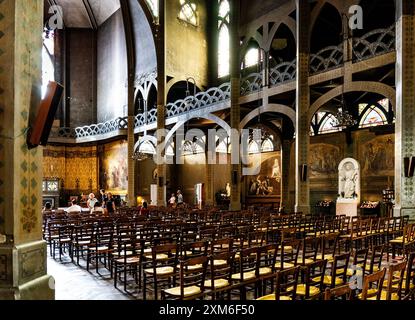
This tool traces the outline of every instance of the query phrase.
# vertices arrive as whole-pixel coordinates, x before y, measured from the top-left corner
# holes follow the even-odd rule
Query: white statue
[[[226,186],[226,191],[227,197],[229,197],[230,199],[231,195],[231,188],[230,183],[227,183]]]
[[[340,198],[345,199],[352,199],[357,198],[360,191],[359,178],[360,180],[359,173],[359,166],[356,160],[352,159],[346,159],[342,161],[339,167],[339,192]]]
[[[344,166],[343,174],[341,175],[341,179],[344,183],[343,185],[343,189],[340,194],[344,197],[342,198],[350,199],[354,198],[356,194],[356,187],[357,171],[354,167],[352,162],[347,162]]]

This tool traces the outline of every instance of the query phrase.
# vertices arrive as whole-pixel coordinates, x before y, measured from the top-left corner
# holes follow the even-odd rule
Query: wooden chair
[[[103,263],[105,268],[107,265],[107,261],[110,261],[110,255],[114,250],[113,246],[114,234],[114,227],[112,223],[104,223],[98,225],[95,231],[92,244],[87,248],[87,271],[89,271],[91,262],[94,261],[95,265],[96,273],[100,274],[99,273],[99,262],[104,259]]]
[[[235,252],[231,251],[224,251],[217,253],[212,253],[209,258],[209,264],[207,276],[207,280],[205,282],[205,287],[207,290],[207,294],[212,296],[212,300],[217,300],[220,294],[224,293],[228,293],[228,299],[230,299],[230,291],[232,287],[232,267],[234,263]]]
[[[392,258],[395,259],[397,251],[402,255],[406,255],[414,249],[415,239],[415,224],[408,224],[403,227],[403,235],[396,238],[390,241],[389,242],[392,252]]]
[[[154,293],[154,300],[158,300],[158,295],[159,289],[163,286],[167,286],[174,281],[174,276],[176,275],[178,262],[179,249],[177,244],[167,244],[169,245],[156,246],[152,248],[151,259],[149,262],[148,257],[145,257],[146,261],[144,265],[143,280],[143,300],[147,300],[147,291],[152,289]]]
[[[318,244],[320,240],[320,238],[307,238],[302,240],[302,248],[299,256],[297,262],[300,265],[304,266],[310,264],[311,264],[316,261],[317,256]]]
[[[124,239],[118,244],[117,251],[112,254],[112,266],[111,270],[113,275],[114,281],[114,287],[117,288],[118,279],[123,274],[123,279],[124,291],[128,293],[127,290],[127,274],[132,274],[136,284],[137,285],[141,286],[141,276],[142,270],[141,270],[145,244],[144,240],[128,239]]]
[[[279,270],[283,270],[293,268],[297,266],[297,264],[302,243],[300,240],[287,240],[282,242],[280,246],[280,252],[279,258],[277,255],[276,269]]]
[[[339,233],[331,233],[320,236],[320,241],[318,244],[319,248],[318,249],[318,253],[316,257],[317,260],[321,260],[324,259],[328,260],[328,262],[332,262],[339,248],[338,247]]]
[[[327,262],[327,260],[321,260],[306,265],[302,267],[303,278],[305,279],[305,283],[299,284],[297,287],[297,295],[300,299],[309,300],[319,299],[322,293]]]
[[[297,289],[300,271],[301,266],[298,266],[293,268],[279,271],[277,272],[275,282],[275,290],[273,294],[267,295],[259,298],[256,300],[263,301],[275,300],[282,301],[290,301],[296,299]]]
[[[240,300],[246,300],[246,296],[247,288],[254,285],[255,295],[257,297],[257,278],[258,258],[258,251],[259,247],[252,247],[250,248],[242,249],[235,257],[236,273],[233,273],[231,278],[235,289],[239,289]]]
[[[76,256],[76,263],[79,267],[80,260],[80,256],[84,257],[84,254],[93,241],[94,232],[95,228],[93,224],[89,223],[74,228],[74,237],[72,243],[72,253],[71,258],[73,263],[75,254]]]
[[[370,275],[365,276],[363,282],[363,288],[362,292],[358,295],[358,299],[361,300],[381,300],[382,291],[383,287],[383,284],[386,272],[386,269],[382,269],[382,270]]]
[[[365,267],[365,272],[368,274],[373,274],[374,272],[378,272],[381,268],[381,266],[383,259],[385,249],[385,245],[380,245],[376,246],[373,246],[370,251],[369,254],[369,260]]]
[[[365,248],[357,250],[353,250],[351,255],[352,259],[352,262],[347,271],[347,276],[352,277],[356,276],[359,277],[363,277],[366,269],[367,260],[368,254],[368,249],[366,248]]]
[[[343,300],[352,300],[352,296],[353,291],[349,285],[344,285],[339,287],[338,287],[330,289],[331,288],[327,288],[325,292],[324,299],[325,300],[327,301],[332,300],[340,300],[340,298]]]
[[[401,300],[402,287],[404,280],[404,276],[406,268],[407,262],[403,260],[403,262],[389,266],[386,279],[384,281],[383,285],[383,289],[381,297],[381,300],[388,300],[386,301],[395,300]]]
[[[208,261],[209,261],[207,256],[201,256],[193,258],[180,262],[179,277],[178,282],[179,286],[162,290],[162,300],[172,299],[173,300],[194,300],[204,296],[205,294],[205,284]]]
[[[403,295],[405,300],[409,298],[414,299],[415,297],[415,252],[413,252],[408,255],[407,262],[407,268],[404,277],[405,278],[402,287]]]
[[[256,270],[256,277],[258,281],[258,287],[259,295],[265,295],[266,293],[267,285],[270,280],[272,287],[275,276],[276,270],[275,266],[278,250],[278,244],[270,244],[259,248],[257,252],[258,256],[257,260],[258,266]]]
[[[344,253],[346,254],[338,255],[334,256],[333,262],[331,263],[330,274],[324,276],[323,285],[331,289],[341,286],[345,285],[347,282],[347,270],[349,265],[350,257],[350,253]]]
[[[62,257],[66,251],[67,248],[70,256],[72,256],[72,252],[73,230],[73,226],[68,225],[58,226],[58,237],[53,240],[53,257],[55,260],[55,251],[56,247],[58,248],[59,252],[59,259],[61,263],[62,261]]]

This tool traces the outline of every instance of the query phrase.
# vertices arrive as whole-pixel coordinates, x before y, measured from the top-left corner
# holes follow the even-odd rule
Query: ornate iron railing
[[[288,81],[292,81],[295,80],[296,76],[296,59],[295,59],[291,62],[285,62],[278,64],[275,68],[271,68],[269,76],[270,78],[270,84],[274,86],[277,85],[281,84]]]
[[[257,92],[261,90],[263,85],[263,78],[262,73],[254,73],[250,74],[246,77],[242,79],[241,84],[241,96],[243,96]]]
[[[388,27],[390,28],[373,30],[362,37],[353,39],[353,57],[355,61],[359,61],[390,52],[395,49],[395,26]],[[230,83],[225,83],[216,88],[213,88],[182,100],[179,100],[166,106],[166,115],[167,119],[179,116],[189,112],[201,109],[225,102],[230,99]],[[128,118],[124,117],[102,123],[72,129],[68,128],[62,128],[57,132],[52,132],[52,137],[69,138],[84,138],[102,135],[128,128]],[[330,46],[321,50],[317,53],[310,56],[310,73],[314,74],[327,71],[341,66],[344,62],[343,44],[336,46]],[[269,85],[274,86],[279,85],[296,79],[296,60],[292,60],[294,61],[281,63],[270,69],[269,76]],[[262,73],[253,73],[241,80],[241,94],[242,96],[257,92],[261,90],[263,86]],[[157,122],[157,110],[153,109],[144,114],[139,114],[135,117],[134,126],[137,128],[147,125],[153,124]]]
[[[106,134],[119,130],[128,129],[128,117],[120,118],[102,123],[81,127],[75,128],[75,136],[77,139]]]
[[[342,65],[344,60],[343,44],[336,46],[330,46],[325,48],[321,50],[316,54],[311,54],[310,59],[310,70],[311,74],[314,74],[327,71],[338,67]]]
[[[359,61],[390,52],[395,50],[396,44],[395,25],[392,26],[386,29],[377,29],[372,31],[368,33],[362,37],[353,39],[353,58],[355,61]]]

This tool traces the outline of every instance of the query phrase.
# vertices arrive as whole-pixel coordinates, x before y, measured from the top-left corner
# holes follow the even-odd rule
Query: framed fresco
[[[250,156],[251,163],[260,163],[260,170],[258,174],[254,176],[245,176],[247,195],[248,198],[279,198],[281,195],[282,172],[281,167],[281,152],[273,152],[271,153],[263,153],[261,156],[255,155]]]

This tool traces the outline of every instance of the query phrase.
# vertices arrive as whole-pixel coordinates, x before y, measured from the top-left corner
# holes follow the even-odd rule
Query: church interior
[[[132,0],[4,0],[0,2],[0,300],[202,300],[206,301],[323,300],[415,300],[415,5],[413,0]]]

